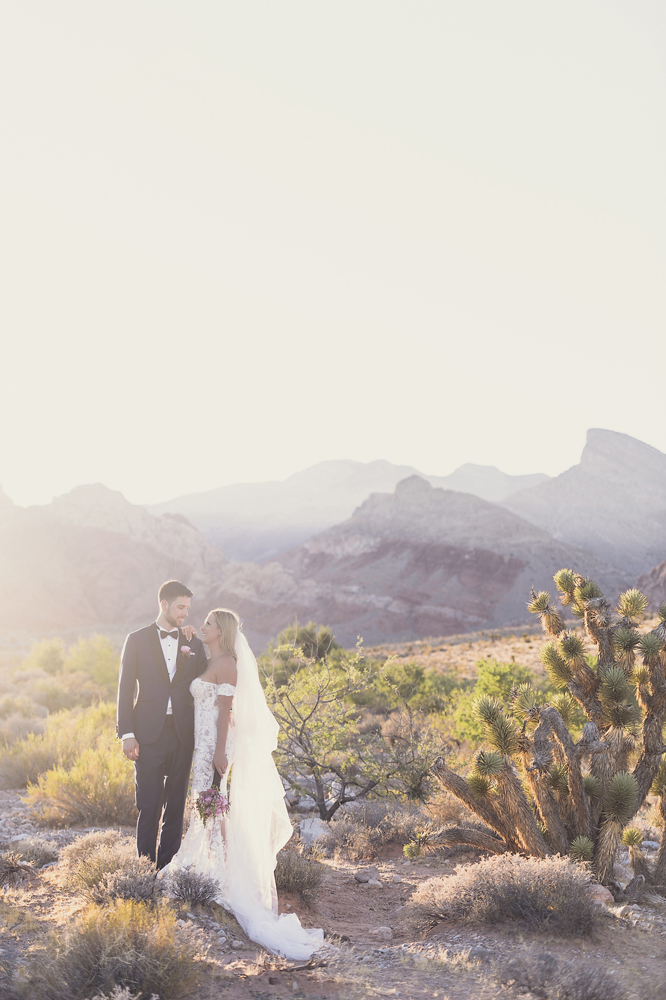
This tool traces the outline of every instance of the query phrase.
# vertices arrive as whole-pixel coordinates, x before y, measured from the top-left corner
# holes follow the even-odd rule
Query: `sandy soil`
[[[591,940],[575,940],[532,934],[510,924],[492,928],[463,926],[452,922],[428,927],[419,926],[408,904],[416,886],[431,878],[453,873],[458,865],[472,859],[472,855],[436,856],[405,862],[396,844],[390,857],[370,862],[377,868],[383,887],[357,883],[353,873],[365,865],[329,859],[316,903],[306,908],[296,895],[280,897],[280,912],[298,912],[305,925],[325,928],[326,946],[313,962],[296,964],[274,959],[247,940],[233,920],[219,908],[181,912],[182,921],[198,925],[210,947],[203,988],[195,994],[201,1000],[235,1000],[268,997],[338,998],[387,997],[412,1000],[423,997],[488,999],[499,991],[493,972],[498,964],[528,951],[551,954],[566,961],[591,962],[612,971],[632,999],[664,996],[664,967],[666,956],[666,930],[659,920],[650,928],[647,913],[637,927],[607,911]],[[60,889],[54,867],[38,873],[17,889],[5,891],[0,898],[0,947],[5,957],[25,951],[39,942],[52,927],[69,924],[83,905],[81,898]],[[392,939],[380,941],[373,932],[379,927],[391,927]],[[227,943],[219,945],[217,936],[220,925],[228,931]],[[243,940],[243,947],[232,950],[228,941]]]

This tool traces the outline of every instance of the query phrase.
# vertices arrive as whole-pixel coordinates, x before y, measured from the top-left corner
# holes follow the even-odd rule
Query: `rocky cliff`
[[[666,454],[627,435],[593,428],[588,433],[580,463],[550,481],[522,491],[503,501],[503,506],[552,534],[554,538],[587,549],[606,561],[635,574],[644,573],[666,558]]]

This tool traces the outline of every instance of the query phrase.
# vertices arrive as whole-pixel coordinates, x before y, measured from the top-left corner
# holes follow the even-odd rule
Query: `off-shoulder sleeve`
[[[235,686],[231,685],[227,683],[222,683],[217,686],[217,692],[218,696],[222,696],[233,697],[235,694]]]

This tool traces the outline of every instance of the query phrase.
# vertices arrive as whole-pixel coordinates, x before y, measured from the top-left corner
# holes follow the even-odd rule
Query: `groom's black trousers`
[[[164,725],[157,742],[139,745],[139,756],[135,764],[136,805],[139,812],[137,827],[137,854],[148,856],[160,869],[167,865],[180,847],[182,836],[183,819],[193,752],[179,741],[172,715],[166,715]],[[161,819],[162,823],[158,847],[157,840]]]

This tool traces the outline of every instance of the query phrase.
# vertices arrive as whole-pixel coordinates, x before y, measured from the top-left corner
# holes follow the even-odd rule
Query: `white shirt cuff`
[[[134,733],[129,733],[125,734],[121,737],[121,741],[123,741],[130,738],[135,738]]]

